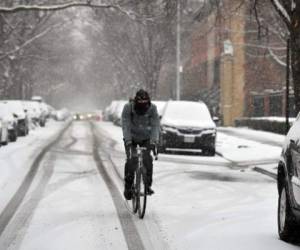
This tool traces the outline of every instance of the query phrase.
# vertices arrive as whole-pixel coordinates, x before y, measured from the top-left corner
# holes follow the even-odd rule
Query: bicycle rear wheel
[[[139,205],[138,193],[140,193],[140,185],[139,176],[136,171],[134,175],[134,181],[132,189],[132,209],[133,213],[137,213]]]
[[[139,182],[139,186],[140,192],[138,192],[138,208],[139,218],[143,219],[144,215],[145,215],[147,200],[147,186],[146,173],[146,169],[142,168],[140,169],[143,171],[139,171],[137,174],[138,178],[137,178]]]

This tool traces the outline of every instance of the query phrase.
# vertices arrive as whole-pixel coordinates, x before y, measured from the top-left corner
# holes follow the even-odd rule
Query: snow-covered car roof
[[[24,109],[26,109],[28,113],[31,118],[35,117],[38,118],[41,114],[42,112],[41,107],[39,102],[31,101],[22,101],[22,102]]]
[[[40,112],[41,111],[41,107],[39,103],[34,101],[24,101],[22,102],[24,107],[31,110],[36,110]]]
[[[5,101],[0,101],[0,103],[2,103],[6,105],[8,111],[17,115],[21,118],[25,118],[26,114],[25,113],[24,108],[22,104],[22,101],[16,100],[3,100]]]
[[[163,110],[167,102],[165,101],[151,101],[152,103],[156,105],[157,109],[159,115],[161,116],[163,112]]]
[[[0,117],[3,118],[8,117],[12,117],[12,113],[8,110],[7,105],[1,102],[0,105]]]
[[[166,125],[184,127],[196,127],[215,128],[216,126],[205,103],[201,102],[183,101],[168,101],[164,110],[162,119],[161,123]]]
[[[128,101],[119,101],[117,107],[116,105],[116,109],[115,112],[114,112],[117,118],[121,118],[123,109],[126,103],[128,103]]]

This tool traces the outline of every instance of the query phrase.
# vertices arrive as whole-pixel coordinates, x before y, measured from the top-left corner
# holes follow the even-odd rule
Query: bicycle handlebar
[[[156,160],[158,160],[158,150],[156,146],[155,147],[154,149],[151,149],[152,153],[153,153],[155,161]],[[139,148],[141,151],[148,150],[150,149],[146,147],[142,147],[138,145],[137,148]]]

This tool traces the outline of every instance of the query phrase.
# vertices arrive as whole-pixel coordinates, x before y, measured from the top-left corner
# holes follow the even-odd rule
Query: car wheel
[[[166,148],[163,146],[158,146],[158,153],[166,153]]]
[[[20,130],[19,128],[18,132],[18,136],[26,136],[26,130]]]
[[[40,121],[39,123],[40,127],[45,127],[45,122],[44,121]]]
[[[287,189],[286,185],[282,185],[281,189],[279,193],[278,204],[278,210],[277,214],[278,220],[278,231],[280,239],[289,242],[293,241],[294,238],[297,225],[296,219],[293,213],[292,212],[290,202],[287,193]]]
[[[215,149],[214,148],[210,148],[208,149],[204,149],[203,151],[203,155],[208,156],[215,156]]]
[[[17,139],[17,132],[15,131],[11,131],[9,134],[9,139],[11,142],[15,142]]]

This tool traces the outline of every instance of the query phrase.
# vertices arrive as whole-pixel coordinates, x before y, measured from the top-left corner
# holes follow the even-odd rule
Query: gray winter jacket
[[[151,105],[147,111],[144,115],[138,115],[135,111],[133,102],[129,102],[124,106],[122,114],[122,122],[123,138],[125,143],[134,141],[139,142],[146,140],[150,140],[150,142],[154,143],[158,143],[159,137],[159,125],[160,121],[156,105],[151,103]]]

